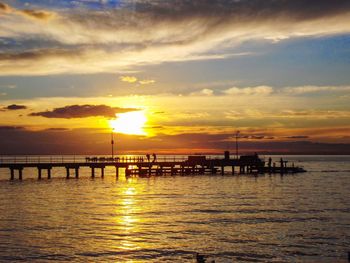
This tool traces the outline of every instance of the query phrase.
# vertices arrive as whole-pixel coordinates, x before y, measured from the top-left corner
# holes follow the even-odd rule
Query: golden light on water
[[[115,120],[111,120],[109,123],[112,129],[116,132],[125,134],[138,135],[146,135],[146,133],[144,129],[144,127],[147,121],[147,119],[146,115],[144,111],[133,111],[135,112],[131,112],[119,114],[118,113]]]
[[[115,221],[119,227],[119,231],[125,233],[123,240],[122,239],[117,247],[119,248],[117,249],[128,250],[140,249],[140,243],[136,241],[138,239],[129,234],[137,231],[138,226],[139,228],[140,218],[136,214],[140,212],[141,208],[135,199],[135,195],[137,195],[137,189],[133,186],[128,186],[122,190],[122,194],[120,199],[118,199],[118,208],[117,212],[119,215],[115,219]]]

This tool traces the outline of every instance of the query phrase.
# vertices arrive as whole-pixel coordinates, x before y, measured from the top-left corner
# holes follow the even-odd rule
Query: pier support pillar
[[[79,177],[79,168],[76,167],[75,170],[75,178],[78,179]]]
[[[23,168],[20,168],[18,169],[19,173],[19,180],[22,180],[23,178],[22,174]]]
[[[48,168],[47,171],[47,178],[50,179],[51,179],[51,168]]]
[[[12,168],[10,168],[10,180],[14,180],[14,169]]]
[[[101,178],[104,178],[104,168],[102,166],[101,171]]]
[[[152,166],[150,164],[148,171],[148,175],[151,176],[151,168]]]
[[[245,172],[245,166],[240,166],[240,174],[244,174]]]
[[[42,178],[42,169],[38,167],[38,180],[41,180]]]
[[[94,178],[95,176],[95,168],[93,167],[91,167],[91,177]]]
[[[116,178],[120,177],[119,176],[119,167],[118,166],[114,167],[116,168]]]
[[[141,173],[143,176],[142,171],[142,166],[138,166],[138,174],[140,177]]]
[[[236,174],[235,173],[235,168],[236,167],[232,166],[232,175]]]
[[[222,166],[221,169],[221,175],[224,175],[224,166]]]
[[[70,170],[67,166],[66,168],[66,179],[69,179],[70,177]]]

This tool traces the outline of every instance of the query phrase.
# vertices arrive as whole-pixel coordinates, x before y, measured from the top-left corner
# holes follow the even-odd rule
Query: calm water
[[[122,176],[116,181],[113,169],[106,171],[104,180],[98,177],[93,180],[89,178],[89,170],[81,170],[81,179],[64,180],[64,170],[53,170],[53,180],[35,180],[36,170],[24,170],[24,181],[8,182],[8,170],[0,170],[0,226],[0,261],[18,260],[43,262],[54,261],[98,262],[104,261],[127,262],[193,262],[193,252],[200,252],[219,262],[347,262],[347,253],[350,249],[350,156],[332,157],[323,156],[315,157],[295,156],[288,159],[300,162],[309,172],[304,174],[283,176],[204,176],[141,178],[132,178],[127,180]]]

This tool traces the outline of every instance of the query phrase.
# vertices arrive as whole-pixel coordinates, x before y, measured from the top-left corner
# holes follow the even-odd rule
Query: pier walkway
[[[14,180],[16,173],[19,180],[23,180],[23,170],[26,168],[36,168],[38,172],[38,179],[42,179],[44,174],[50,180],[52,168],[65,168],[67,180],[71,177],[79,178],[79,169],[86,167],[91,169],[91,177],[95,178],[95,174],[96,169],[100,169],[100,176],[104,177],[105,167],[114,167],[116,177],[118,177],[121,169],[123,168],[126,176],[136,176],[143,177],[169,175],[182,175],[219,174],[224,175],[227,171],[226,167],[228,167],[232,175],[236,174],[255,173],[253,174],[266,173],[290,173],[305,172],[301,167],[287,166],[287,162],[281,159],[280,165],[272,164],[270,158],[267,167],[264,160],[260,159],[257,155],[247,156],[242,156],[238,159],[234,159],[230,158],[227,152],[224,158],[215,158],[199,155],[185,157],[173,156],[163,156],[151,159],[150,156],[127,156],[111,158],[112,157],[59,157],[55,156],[41,157],[26,156],[6,157],[0,157],[0,168],[4,168],[9,169],[10,175],[10,180]]]

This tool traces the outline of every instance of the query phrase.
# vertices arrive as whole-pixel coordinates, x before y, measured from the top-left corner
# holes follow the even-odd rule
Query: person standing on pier
[[[284,162],[282,157],[280,160],[280,162],[281,172],[284,168]]]
[[[271,156],[270,158],[269,156],[268,163],[269,172],[271,172],[272,160]]]
[[[152,156],[153,156],[153,162],[156,162],[156,154],[154,152]]]

